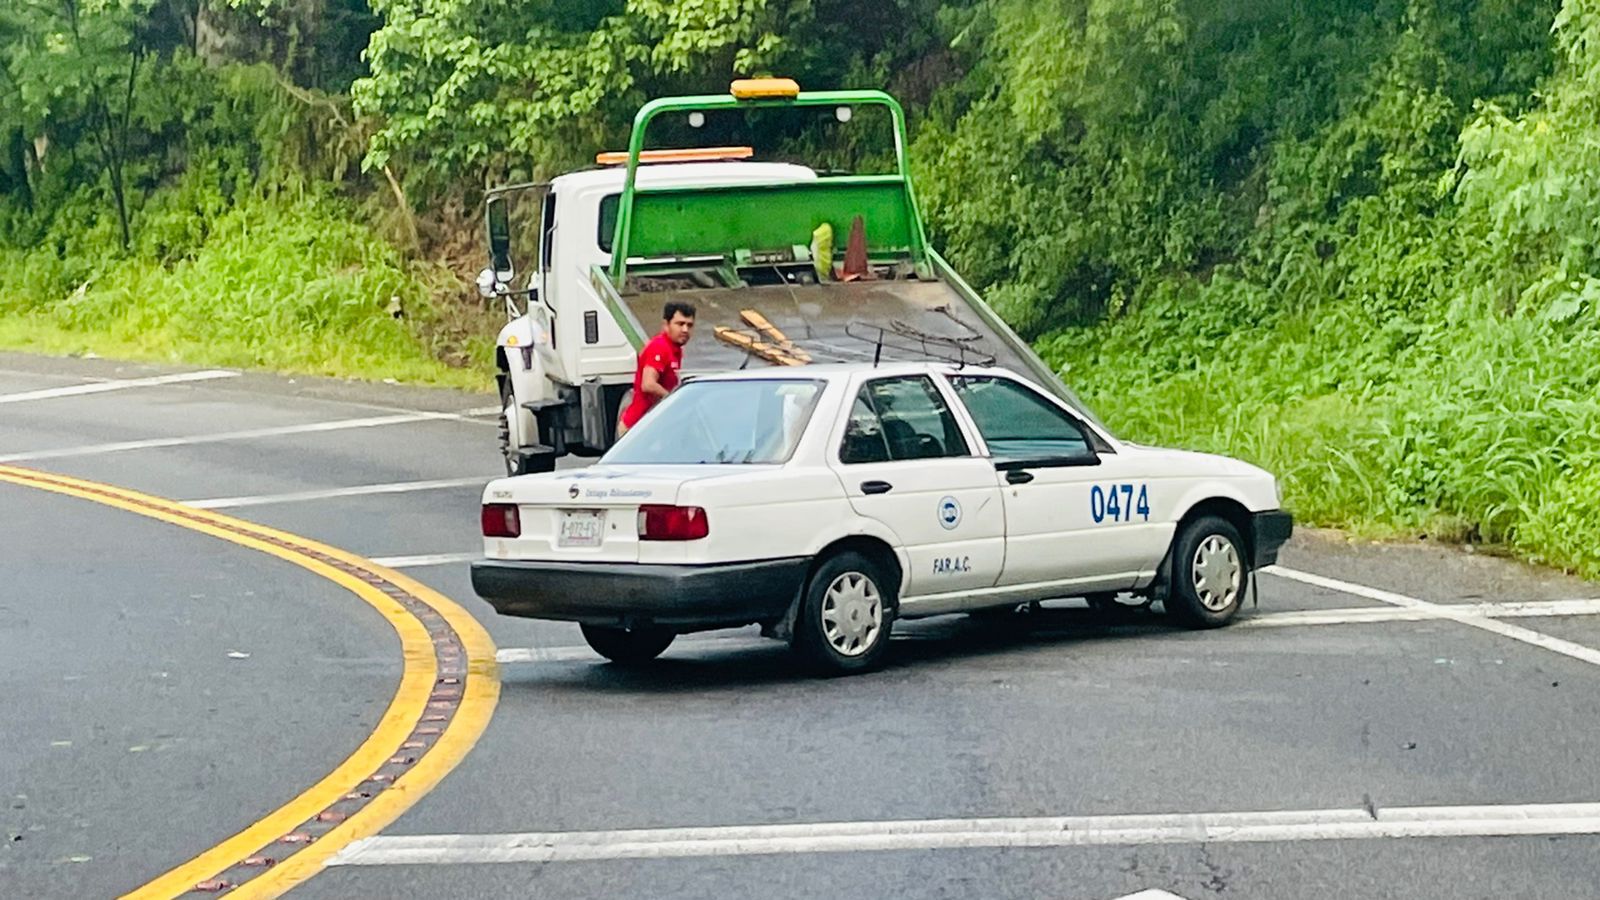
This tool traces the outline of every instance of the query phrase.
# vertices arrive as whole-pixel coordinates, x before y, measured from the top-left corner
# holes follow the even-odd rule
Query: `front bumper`
[[[676,565],[484,560],[471,564],[473,590],[503,615],[630,627],[652,624],[687,629],[730,627],[782,618],[803,585],[812,560],[805,557],[711,565]]]
[[[1280,510],[1251,513],[1251,524],[1252,570],[1277,563],[1279,550],[1293,533],[1293,517],[1287,512]]]

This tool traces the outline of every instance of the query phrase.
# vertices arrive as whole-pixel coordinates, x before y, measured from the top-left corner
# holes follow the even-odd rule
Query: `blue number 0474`
[[[1114,522],[1131,522],[1136,515],[1144,521],[1149,521],[1150,511],[1147,484],[1114,484],[1105,486],[1092,485],[1090,495],[1090,511],[1094,522],[1098,524],[1108,520]]]

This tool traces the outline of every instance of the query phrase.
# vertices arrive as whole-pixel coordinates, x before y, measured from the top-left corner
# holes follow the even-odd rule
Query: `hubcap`
[[[1220,535],[1213,534],[1206,537],[1196,550],[1192,565],[1192,578],[1197,597],[1206,609],[1217,613],[1226,609],[1236,600],[1242,580],[1243,569],[1236,549],[1232,542]]]
[[[880,639],[883,617],[881,597],[876,586],[870,578],[860,572],[850,572],[838,576],[827,589],[822,605],[821,616],[825,637],[836,651],[847,657],[856,657],[868,652]]]

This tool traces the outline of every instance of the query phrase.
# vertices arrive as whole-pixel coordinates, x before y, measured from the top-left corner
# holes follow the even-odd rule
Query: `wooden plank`
[[[804,365],[805,362],[780,347],[754,338],[748,335],[725,326],[718,326],[713,330],[716,339],[777,365],[792,366]]]
[[[777,346],[803,363],[811,363],[811,357],[802,349],[798,347],[779,329],[757,310],[751,309],[741,310],[741,317],[743,321],[775,342]]]

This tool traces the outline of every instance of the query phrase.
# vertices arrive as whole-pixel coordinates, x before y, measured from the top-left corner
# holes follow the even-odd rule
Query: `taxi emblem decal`
[[[959,525],[962,513],[960,504],[954,497],[946,496],[939,501],[938,508],[938,518],[942,527],[947,530],[953,530]]]

